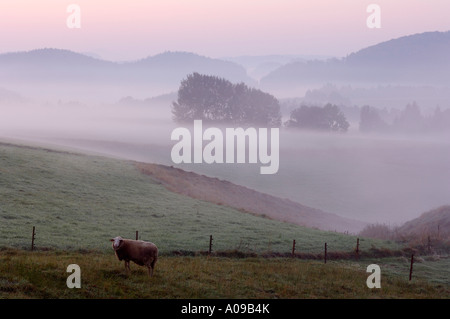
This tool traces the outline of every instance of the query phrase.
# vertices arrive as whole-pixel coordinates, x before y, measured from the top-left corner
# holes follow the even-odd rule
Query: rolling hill
[[[196,251],[207,250],[210,234],[214,237],[214,250],[237,250],[255,252],[289,252],[292,246],[292,240],[296,239],[299,246],[298,252],[317,253],[322,251],[324,242],[328,243],[329,251],[352,251],[357,238],[342,233],[322,231],[242,212],[226,204],[215,204],[171,191],[158,179],[142,173],[133,162],[45,148],[1,143],[0,148],[0,194],[2,201],[0,208],[0,247],[30,248],[32,226],[36,227],[36,248],[80,249],[95,249],[104,251],[110,249],[109,238],[119,236],[133,238],[137,229],[141,239],[154,241],[163,253],[180,250]],[[361,250],[369,250],[372,246],[398,249],[399,245],[390,242],[361,238]],[[263,195],[249,191],[245,194],[254,194],[253,198],[245,198],[248,204],[253,199],[256,206]],[[174,170],[178,182],[183,185],[185,173]],[[219,184],[218,190],[223,191],[224,185],[233,189],[232,184]],[[275,208],[278,202],[274,202],[271,207]],[[203,182],[208,186],[209,179]]]
[[[436,85],[443,86],[450,85],[450,31],[446,32],[428,32],[401,37],[364,48],[341,59],[296,60],[281,56],[257,57],[242,57],[222,59],[215,59],[186,52],[166,52],[138,60],[120,63],[102,60],[91,55],[77,53],[67,50],[50,48],[40,49],[24,52],[13,52],[0,54],[0,87],[17,92],[22,95],[47,99],[76,99],[114,102],[125,96],[131,96],[141,99],[176,91],[182,79],[192,72],[222,77],[232,82],[242,82],[273,94],[277,92],[290,92],[296,96],[300,95],[296,90],[301,87],[328,83],[341,84],[376,85]],[[248,75],[246,69],[238,63],[246,65],[250,73],[254,72],[257,78],[263,76],[258,83]]]
[[[15,52],[0,54],[0,86],[33,97],[51,97],[55,99],[61,98],[107,100],[114,101],[124,96],[132,95],[141,98],[172,92],[178,89],[181,80],[188,74],[195,72],[223,77],[235,82],[254,83],[248,76],[244,68],[233,62],[220,60],[185,52],[167,52],[145,58],[140,60],[121,63],[101,60],[90,56],[66,50],[50,48],[22,52]]]
[[[321,84],[327,83],[358,84],[387,84],[391,83],[413,85],[450,85],[450,31],[447,32],[429,32],[401,37],[365,48],[350,54],[346,58],[321,61],[294,62],[280,67],[261,79],[261,84],[264,89],[285,88],[294,88],[306,84],[316,83]]]
[[[418,217],[405,223],[398,228],[397,232],[404,236],[417,238],[430,236],[434,238],[439,238],[441,239],[450,237],[450,206],[446,205],[429,211],[424,213]]]

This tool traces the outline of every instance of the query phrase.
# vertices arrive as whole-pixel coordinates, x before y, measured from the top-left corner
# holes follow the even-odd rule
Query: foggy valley
[[[431,82],[429,75],[434,74],[436,68],[449,69],[448,61],[425,56],[429,51],[421,51],[419,57],[424,65],[417,66],[415,59],[404,67],[411,73],[401,74],[390,82],[380,70],[372,81],[364,81],[341,69],[345,63],[330,60],[291,62],[293,57],[287,56],[283,59],[279,56],[229,58],[232,62],[208,58],[189,53],[167,53],[128,63],[108,62],[67,51],[45,49],[26,53],[13,53],[0,55],[0,102],[1,106],[0,137],[2,141],[53,146],[143,162],[156,163],[173,166],[218,178],[345,217],[366,222],[399,225],[418,216],[425,211],[450,203],[450,130],[446,121],[440,129],[416,130],[394,130],[363,132],[359,130],[360,114],[363,106],[368,105],[375,108],[388,125],[393,125],[408,104],[416,103],[424,119],[429,119],[438,110],[444,114],[450,109],[449,72],[443,72]],[[322,132],[280,127],[280,169],[275,175],[259,175],[259,164],[173,164],[170,154],[174,142],[170,140],[171,132],[182,124],[173,121],[172,104],[176,99],[180,81],[192,72],[221,76],[235,83],[245,82],[249,86],[274,94],[280,101],[283,124],[288,119],[291,111],[301,105],[323,105],[329,102],[338,105],[349,121],[350,127],[346,133]],[[373,55],[369,49],[349,56],[347,61],[353,61],[352,72],[362,72],[355,65],[364,69],[364,74],[370,74],[369,65],[390,67],[393,63],[383,51],[400,47],[405,51],[413,42],[415,47],[423,41],[433,42],[433,37],[450,56],[449,32],[442,34],[422,35],[375,47]],[[301,80],[295,73],[300,64],[300,69],[319,74],[319,68],[329,70],[330,77],[309,79],[308,72]],[[418,79],[414,75],[427,69],[428,61],[433,64],[428,75]],[[347,74],[345,81],[335,78],[336,74]],[[286,69],[290,70],[289,76],[282,77]],[[410,121],[409,128],[419,126]],[[247,69],[237,63],[246,62]]]
[[[443,299],[450,298],[450,21],[450,1],[379,0],[375,3],[354,0],[288,1],[176,1],[41,1],[13,0],[0,2],[0,302],[16,311],[39,311],[39,301],[28,307],[17,307],[17,300],[95,300],[140,300],[136,306],[172,317],[204,315],[223,317],[251,314],[282,318],[308,306],[317,311],[317,303],[307,300],[342,299]],[[102,317],[107,309],[129,312],[130,307],[103,307],[97,302]],[[402,313],[416,310],[400,306]],[[336,307],[322,307],[334,314]]]

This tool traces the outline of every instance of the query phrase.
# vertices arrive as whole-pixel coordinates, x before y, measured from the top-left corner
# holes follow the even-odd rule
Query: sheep
[[[119,261],[125,260],[125,269],[131,270],[129,264],[130,260],[138,265],[143,266],[147,266],[148,270],[149,277],[152,277],[154,268],[158,258],[158,249],[156,245],[150,242],[146,242],[141,240],[137,240],[125,239],[119,236],[109,240],[113,242],[112,246]]]

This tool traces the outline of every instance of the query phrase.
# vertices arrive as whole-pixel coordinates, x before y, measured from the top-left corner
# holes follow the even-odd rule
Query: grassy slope
[[[424,237],[430,236],[432,238],[450,238],[450,205],[446,205],[429,211],[422,214],[419,217],[407,222],[403,225],[397,230],[401,235],[409,236]]]
[[[238,249],[262,253],[268,251],[289,252],[293,238],[297,239],[297,252],[321,253],[326,240],[329,251],[351,251],[356,243],[354,237],[336,233],[320,231],[258,217],[170,192],[162,185],[139,172],[131,162],[39,149],[0,144],[0,247],[10,246],[29,249],[32,225],[37,226],[36,247],[51,247],[57,250],[32,252],[14,249],[0,249],[0,298],[442,298],[449,298],[449,259],[416,264],[414,282],[407,282],[408,262],[402,256],[388,259],[364,259],[360,261],[329,261],[326,266],[320,261],[279,258],[254,258],[182,257],[168,256],[171,250],[207,250],[209,234],[214,234],[214,250]],[[162,254],[154,277],[149,284],[144,268],[132,265],[133,274],[128,276],[113,254],[108,238],[118,235],[133,237],[136,229],[140,230],[141,238],[154,241],[160,247]],[[368,275],[364,268],[370,263],[379,263],[382,268],[382,290],[370,290],[364,285]],[[66,266],[72,263],[79,264],[82,270],[82,290],[71,290],[66,287]],[[361,250],[366,251],[372,246],[394,249],[398,246],[392,242],[361,239]],[[78,250],[93,249],[89,253]]]
[[[211,233],[214,237],[214,250],[238,249],[259,252],[289,252],[294,238],[297,242],[297,252],[320,253],[326,240],[329,251],[350,251],[355,247],[356,238],[342,234],[315,230],[245,214],[234,209],[197,200],[171,192],[156,181],[140,173],[131,162],[91,156],[2,144],[0,148],[0,246],[30,247],[32,226],[36,226],[36,247],[111,250],[108,239],[118,235],[133,238],[137,229],[141,239],[153,241],[159,246],[162,253],[178,250],[207,250]],[[365,239],[361,239],[361,250],[368,250],[372,245],[396,248],[394,243]]]
[[[217,204],[222,204],[243,211],[281,221],[318,229],[330,231],[349,232],[356,233],[363,228],[366,224],[358,221],[345,218],[313,208],[305,206],[295,202],[266,194],[226,181],[163,165],[143,163],[136,163],[136,166],[144,173],[159,181],[167,187],[171,191],[198,199],[208,201]]]

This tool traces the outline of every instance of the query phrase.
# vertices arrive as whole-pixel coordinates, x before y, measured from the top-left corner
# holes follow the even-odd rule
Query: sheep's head
[[[112,246],[114,250],[118,250],[123,243],[123,238],[119,236],[111,239],[109,240],[112,242],[113,242]]]

